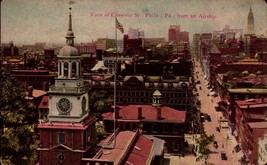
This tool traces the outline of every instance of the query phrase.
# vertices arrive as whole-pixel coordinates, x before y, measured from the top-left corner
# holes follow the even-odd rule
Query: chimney
[[[161,107],[156,107],[157,111],[157,120],[161,120],[162,119],[161,114]]]
[[[138,106],[138,118],[139,120],[142,119],[142,106]]]
[[[119,107],[116,106],[115,111],[115,119],[118,119],[119,117]]]
[[[28,92],[27,90],[28,94],[28,97],[32,97],[33,95],[33,87],[32,86],[28,86]]]
[[[47,91],[47,82],[43,82],[42,85],[42,89],[43,91]]]

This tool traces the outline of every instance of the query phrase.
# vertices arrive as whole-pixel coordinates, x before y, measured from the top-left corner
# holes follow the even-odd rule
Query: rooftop
[[[40,110],[40,108],[44,109],[48,109],[48,96],[43,96],[43,97],[38,107]]]
[[[112,162],[115,164],[121,164],[125,162],[127,164],[136,164],[141,165],[150,164],[154,157],[158,155],[162,155],[163,150],[164,146],[164,141],[160,139],[153,137],[148,137],[140,134],[139,131],[134,132],[130,131],[121,131],[115,136],[116,140],[115,147],[107,148],[103,148],[95,155],[93,159],[87,159],[89,160],[98,162],[97,161],[97,160],[103,162],[103,161]],[[111,135],[99,143],[99,145],[104,145],[102,144],[109,142],[111,138],[112,140],[113,135]],[[114,141],[112,141],[112,144],[114,144]]]
[[[263,99],[255,99],[241,100],[237,100],[235,101],[237,105],[241,108],[262,108],[267,107],[267,98]]]
[[[138,117],[138,107],[141,107],[142,109],[142,119],[140,120],[158,120],[157,115],[157,108],[151,105],[127,105],[129,106],[122,107],[119,111],[119,119],[117,120],[139,120]],[[158,121],[170,122],[174,122],[181,123],[185,122],[186,117],[186,113],[185,111],[181,111],[165,106],[163,107],[161,107],[161,119]],[[113,119],[113,113],[111,112],[107,112],[109,113],[104,113],[103,116],[106,119]]]
[[[263,121],[265,122],[252,122],[248,123],[251,128],[265,129],[267,129],[267,121]]]

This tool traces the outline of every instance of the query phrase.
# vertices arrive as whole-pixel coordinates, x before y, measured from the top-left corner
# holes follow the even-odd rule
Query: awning
[[[213,105],[215,108],[219,108],[219,104],[218,103],[214,103]]]
[[[215,97],[211,99],[213,101],[211,102],[218,103],[222,101],[220,97],[221,96],[216,96],[218,97]]]
[[[100,69],[104,70],[108,70],[107,69],[104,65],[104,62],[102,61],[98,61],[96,65],[90,70],[92,71],[96,71]]]
[[[215,89],[211,88],[210,87],[209,92],[211,92]]]
[[[212,96],[216,94],[215,90],[214,92],[213,90],[211,93],[210,91],[210,96]]]

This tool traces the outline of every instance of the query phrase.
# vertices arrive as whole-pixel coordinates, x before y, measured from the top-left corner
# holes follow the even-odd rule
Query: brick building
[[[157,88],[162,94],[162,104],[177,109],[186,110],[189,115],[193,105],[192,104],[194,98],[192,93],[193,87],[192,80],[188,77],[168,75],[175,78],[171,80],[169,79],[164,79],[160,76],[150,76],[144,77],[146,76],[127,76],[122,80],[118,80],[116,89],[117,91],[116,99],[118,105],[137,104],[150,104],[152,101],[153,93]],[[88,81],[91,86],[91,91],[100,90],[105,90],[108,95],[113,99],[114,93],[114,82],[110,80],[100,79],[94,79]]]
[[[44,66],[46,70],[47,68],[47,70],[55,72],[57,68],[56,67],[57,57],[56,59],[55,49],[51,48],[45,48],[44,51]]]
[[[143,44],[144,38],[129,38],[129,36],[128,35],[124,35],[123,41],[124,45],[123,46],[124,54],[125,54],[130,57],[134,55],[139,54],[142,52],[143,52]]]
[[[2,55],[3,53],[3,56],[8,57],[13,57],[13,58],[19,55],[19,50],[17,46],[16,47],[12,41],[8,44],[10,45],[5,46],[1,49],[3,49]]]
[[[49,85],[55,84],[54,83],[55,74],[50,73],[48,70],[12,70],[11,73],[19,82],[26,86],[31,86],[35,89],[41,89],[47,92]]]
[[[96,46],[96,49],[100,50],[105,51],[110,48],[115,48],[116,43],[114,42],[117,42],[113,39],[105,38],[100,38],[95,42]]]
[[[48,119],[39,123],[37,127],[39,131],[40,137],[38,150],[39,154],[39,164],[45,165],[64,164],[66,165],[81,164],[82,158],[91,156],[93,143],[95,140],[95,123],[97,119],[94,117],[89,116],[89,105],[88,84],[81,78],[80,71],[80,57],[78,51],[74,46],[74,33],[72,32],[71,13],[69,15],[69,26],[66,38],[66,44],[60,51],[57,57],[58,71],[57,76],[55,79],[55,84],[50,86],[48,93],[48,106],[49,110]],[[42,103],[46,101],[44,99]]]
[[[258,145],[260,138],[262,138],[267,132],[267,123],[266,119],[267,111],[267,103],[266,99],[251,99],[247,100],[237,100],[235,101],[236,105],[237,105],[235,110],[236,112],[236,128],[235,132],[236,138],[240,145],[244,154],[251,164],[256,164],[258,161]]]
[[[76,44],[75,46],[79,51],[81,54],[86,53],[91,54],[95,54],[96,52],[96,47],[97,49],[96,43],[91,43],[87,42],[89,43],[84,43]]]
[[[118,128],[121,130],[133,130],[140,129],[142,130],[142,134],[147,135],[151,135],[161,139],[165,140],[166,144],[167,152],[172,153],[183,153],[184,145],[184,136],[186,116],[186,111],[179,111],[166,106],[162,107],[160,103],[161,95],[160,91],[156,91],[153,95],[153,101],[152,105],[133,105],[123,106],[116,110],[115,111],[115,115],[110,112],[103,114],[103,121],[105,128],[107,132],[112,132],[114,129],[114,116],[115,116]]]
[[[246,76],[238,78],[238,77],[224,75],[222,74],[218,74],[217,77],[216,92],[220,97],[222,101],[220,105],[220,109],[224,112],[224,114],[228,120],[230,126],[234,127],[235,125],[235,117],[236,113],[234,103],[235,99],[236,100],[261,99],[267,97],[267,90],[264,84],[266,84],[266,75],[262,75],[257,77],[252,77]]]
[[[134,132],[130,131],[124,131],[116,132],[115,136],[114,138],[114,134],[111,135],[97,144],[96,153],[92,158],[83,158],[81,164],[84,165],[90,164],[91,165],[122,165],[127,164],[150,165],[159,165],[163,164],[163,157],[164,141],[160,139],[154,137],[150,137],[140,134],[138,130]]]
[[[169,41],[172,41],[176,43],[181,42],[189,42],[189,32],[184,31],[180,31],[180,25],[170,25],[168,32]]]

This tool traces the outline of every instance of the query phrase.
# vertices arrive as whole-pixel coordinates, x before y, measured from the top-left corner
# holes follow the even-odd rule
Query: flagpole
[[[116,104],[116,81],[117,77],[116,79],[117,73],[117,53],[118,55],[117,46],[117,29],[116,25],[117,23],[117,19],[115,16],[115,35],[116,47],[116,51],[114,64],[114,144],[113,148],[115,148],[116,142],[116,116],[115,114],[119,112],[115,112],[117,111]]]

